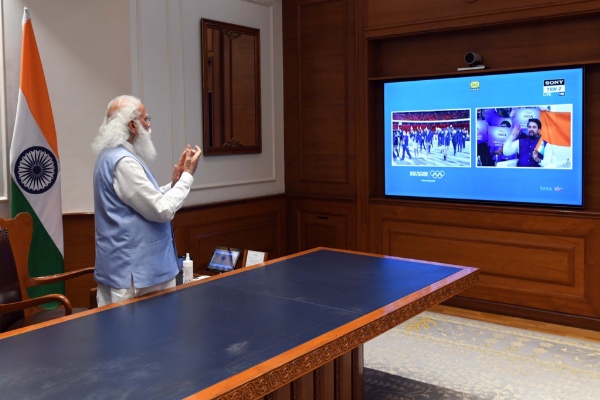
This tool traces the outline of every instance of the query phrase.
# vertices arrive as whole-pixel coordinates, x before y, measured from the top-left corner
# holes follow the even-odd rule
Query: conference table
[[[473,285],[478,279],[478,270],[473,268],[326,248],[318,248],[176,287],[163,292],[84,312],[0,335],[0,397],[14,399],[318,399],[362,399],[363,344],[408,319]]]

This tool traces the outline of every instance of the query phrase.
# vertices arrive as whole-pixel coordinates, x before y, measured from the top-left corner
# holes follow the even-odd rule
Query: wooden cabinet
[[[288,252],[293,253],[321,246],[335,248],[357,250],[357,236],[356,205],[351,202],[314,200],[306,199],[288,199]]]
[[[271,258],[275,258],[285,255],[285,201],[282,195],[273,197],[252,199],[241,201],[236,201],[209,206],[184,208],[178,212],[173,224],[177,248],[180,255],[188,252],[193,256],[195,272],[205,273],[204,268],[210,260],[216,246],[225,246],[243,250],[248,249],[268,252]]]
[[[303,1],[283,2],[283,20],[285,125],[286,193],[293,194],[346,197],[355,197],[356,193],[355,88],[356,77],[354,5],[352,1],[341,0]]]
[[[600,311],[600,295],[590,282],[600,282],[600,270],[594,268],[594,260],[600,259],[600,252],[594,244],[600,242],[600,218],[593,215],[556,215],[537,210],[510,208],[493,210],[486,206],[470,205],[439,206],[414,204],[382,203],[370,206],[370,226],[373,236],[373,249],[379,253],[430,261],[472,266],[480,269],[480,279],[478,283],[460,294],[465,305],[467,299],[530,308],[529,317],[536,315],[538,319],[548,318],[548,322],[558,322],[549,315],[568,314],[583,316],[582,322],[588,318],[597,318]]]

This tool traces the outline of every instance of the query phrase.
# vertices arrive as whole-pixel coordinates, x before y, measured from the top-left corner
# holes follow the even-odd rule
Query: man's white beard
[[[136,153],[144,162],[148,163],[153,161],[156,157],[157,153],[154,145],[151,139],[151,129],[147,131],[139,121],[135,121],[137,128],[139,134],[133,144],[134,149]]]

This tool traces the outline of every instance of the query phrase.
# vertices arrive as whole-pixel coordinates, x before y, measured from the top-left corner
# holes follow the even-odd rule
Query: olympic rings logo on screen
[[[433,170],[431,171],[430,172],[430,176],[434,179],[441,179],[444,177],[445,173],[443,170],[439,171]]]

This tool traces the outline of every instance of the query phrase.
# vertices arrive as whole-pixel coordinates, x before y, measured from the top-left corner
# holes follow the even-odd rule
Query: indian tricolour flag
[[[10,193],[10,210],[12,218],[21,212],[31,213],[34,222],[33,235],[29,259],[29,270],[31,277],[64,272],[64,254],[60,174],[60,165],[55,127],[48,91],[29,13],[25,7],[22,24],[23,33],[20,83],[15,124],[10,151],[11,188]],[[30,289],[29,296],[34,297],[48,293],[64,293],[64,284],[60,283]]]

